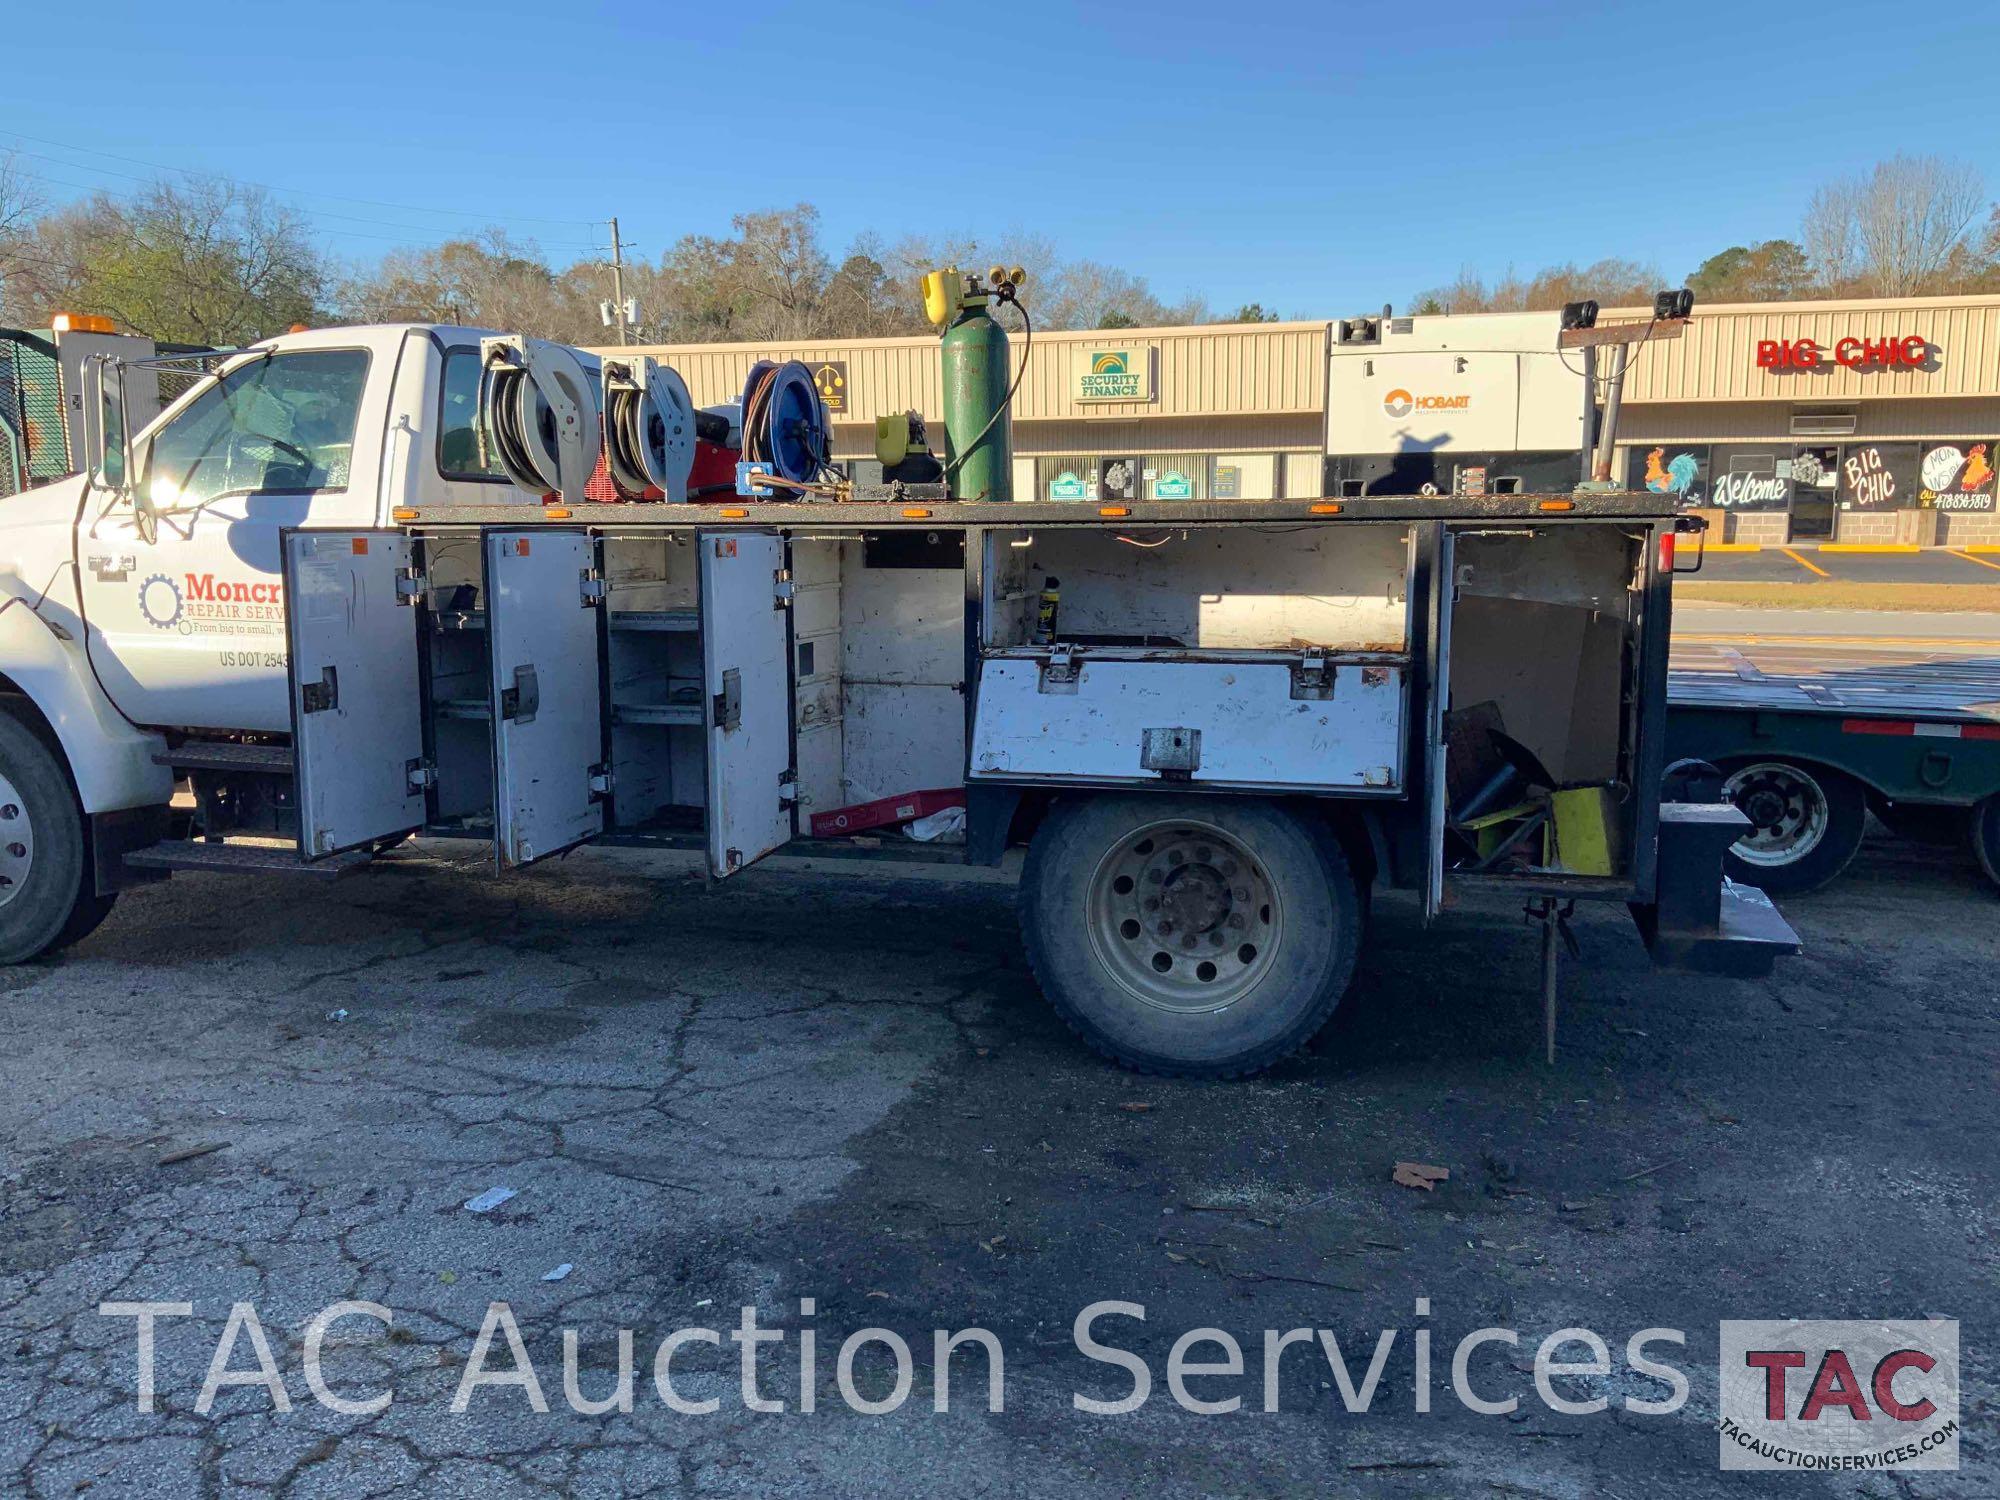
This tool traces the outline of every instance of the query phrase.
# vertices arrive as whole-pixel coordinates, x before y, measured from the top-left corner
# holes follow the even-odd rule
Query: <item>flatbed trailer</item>
[[[1727,856],[1731,875],[1783,894],[1812,890],[1834,879],[1855,856],[1870,811],[1895,831],[1933,841],[1968,840],[1987,877],[2000,885],[2000,661],[1945,655],[1924,662],[1843,664],[1812,672],[1769,673],[1738,657],[1733,665],[1715,670],[1673,669],[1669,675],[1668,753],[1707,761],[1723,772],[1725,793],[1754,825]]]

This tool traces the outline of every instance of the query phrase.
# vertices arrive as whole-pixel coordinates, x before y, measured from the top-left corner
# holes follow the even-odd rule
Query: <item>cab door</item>
[[[383,435],[382,413],[401,336],[340,330],[309,337],[325,347],[295,346],[230,362],[219,376],[202,375],[133,449],[133,484],[141,488],[152,518],[141,518],[131,496],[93,489],[86,498],[76,552],[89,658],[107,693],[125,715],[142,724],[282,732],[289,727],[280,534],[290,528],[374,525]],[[188,381],[150,371],[154,383]],[[128,386],[143,372],[127,371]]]
[[[491,531],[484,536],[483,561],[490,655],[494,764],[496,857],[503,868],[522,866],[576,846],[604,831],[603,797],[607,792],[602,657],[602,580],[595,563],[596,541],[586,533],[537,530]]]
[[[412,547],[409,538],[395,531],[287,531],[280,543],[290,666],[290,726],[293,734],[301,853],[309,862],[415,830],[424,823],[426,783],[414,591],[407,587]]]
[[[716,879],[731,876],[793,838],[795,809],[790,692],[790,586],[783,539],[773,534],[703,533],[698,537],[700,622],[706,740],[706,820],[709,870]]]

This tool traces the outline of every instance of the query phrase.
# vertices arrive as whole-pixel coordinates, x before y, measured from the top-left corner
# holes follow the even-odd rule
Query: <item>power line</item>
[[[438,214],[463,220],[480,216],[427,205],[418,205],[289,188],[233,177],[228,174],[173,166],[77,145],[10,129],[7,134],[17,139],[76,153],[103,158],[186,176],[219,178],[245,186],[297,197],[317,197],[393,210]],[[513,214],[508,217],[514,221],[561,225],[574,228],[597,221]]]

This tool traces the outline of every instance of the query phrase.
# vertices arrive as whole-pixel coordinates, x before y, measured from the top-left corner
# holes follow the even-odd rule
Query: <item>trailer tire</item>
[[[1777,896],[1811,892],[1834,880],[1853,860],[1861,844],[1866,822],[1866,794],[1860,782],[1831,768],[1772,757],[1724,762],[1724,797],[1751,818],[1756,827],[1724,854],[1724,870],[1731,879]]]
[[[111,897],[97,897],[88,878],[84,817],[63,764],[45,740],[13,715],[0,712],[0,881],[0,965],[14,965],[87,936],[110,910]]]
[[[2000,793],[1989,797],[1973,809],[1970,820],[1970,835],[1974,854],[1989,881],[2000,887]]]
[[[1020,890],[1020,915],[1030,967],[1058,1014],[1096,1051],[1135,1071],[1178,1077],[1225,1078],[1260,1072],[1303,1046],[1328,1020],[1352,979],[1361,929],[1361,905],[1354,876],[1336,838],[1318,819],[1303,820],[1267,802],[1233,796],[1099,795],[1057,802],[1031,842]]]

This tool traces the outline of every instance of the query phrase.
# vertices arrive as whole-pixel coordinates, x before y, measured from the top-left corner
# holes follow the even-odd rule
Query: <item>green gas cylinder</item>
[[[953,497],[964,500],[1011,501],[1011,422],[1002,414],[1010,380],[1009,347],[1006,331],[987,312],[991,295],[976,276],[968,276],[955,288],[956,312],[941,338],[947,480]]]

